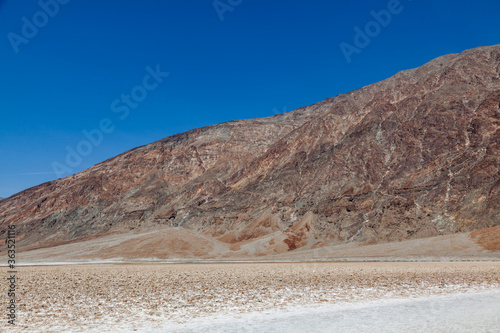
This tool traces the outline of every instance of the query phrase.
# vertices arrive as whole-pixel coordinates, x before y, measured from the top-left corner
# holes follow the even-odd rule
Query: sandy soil
[[[329,260],[343,259],[348,261],[361,259],[366,260],[439,260],[470,259],[477,259],[500,260],[500,252],[498,248],[491,247],[491,251],[485,251],[483,247],[473,241],[469,233],[456,234],[446,235],[395,242],[367,245],[355,243],[345,244],[334,246],[326,246],[321,248],[301,250],[274,255],[273,258],[278,259],[288,259],[314,260],[318,258]],[[485,238],[489,240],[491,238],[491,233],[487,233]]]
[[[110,261],[161,260],[191,259],[200,260],[215,259],[224,260],[233,259],[256,260],[312,260],[348,260],[429,260],[476,259],[500,260],[500,248],[494,246],[500,238],[500,234],[489,232],[477,232],[473,235],[466,233],[447,235],[396,242],[367,245],[356,243],[343,244],[312,249],[307,247],[272,255],[264,252],[257,256],[259,250],[268,240],[264,239],[243,245],[236,251],[231,250],[229,245],[182,228],[170,228],[140,233],[130,233],[107,235],[93,239],[33,250],[27,250],[34,245],[29,243],[27,248],[19,247],[17,258],[20,263],[80,262],[99,261],[106,260]]]
[[[267,311],[282,312],[293,311],[299,307],[311,308],[328,305],[350,305],[370,301],[393,299],[404,299],[427,296],[500,290],[500,262],[374,262],[352,263],[244,263],[222,264],[129,264],[62,266],[36,266],[20,267],[17,275],[18,301],[18,329],[8,331],[37,332],[118,332],[163,329],[170,325],[181,325],[200,318],[209,322],[213,316],[232,318],[254,312],[263,313]],[[5,319],[0,324],[0,330],[6,330],[7,324]],[[5,308],[7,298],[3,296],[1,306]],[[8,289],[6,283],[2,278],[2,290]]]

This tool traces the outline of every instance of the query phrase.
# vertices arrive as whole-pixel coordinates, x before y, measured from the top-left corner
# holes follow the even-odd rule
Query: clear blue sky
[[[42,0],[47,11],[36,0],[0,0],[0,197],[6,197],[32,186],[77,172],[134,147],[194,128],[236,119],[264,117],[314,103],[386,78],[401,70],[417,67],[438,56],[475,47],[500,43],[500,4],[499,0],[477,1],[442,0],[401,0],[398,7],[393,1],[284,1],[218,0],[216,10],[213,0],[98,0],[61,0],[57,11],[53,4],[55,0]],[[351,53],[349,64],[339,45],[345,43],[355,47],[355,26],[363,30],[369,25],[371,41],[358,40],[357,53]],[[98,129],[103,118],[105,133],[96,136],[90,149],[82,131]],[[389,9],[393,11],[390,22],[374,23],[373,12]],[[67,163],[68,147],[86,154]],[[155,81],[146,68],[155,71],[157,64],[164,76]],[[137,100],[121,101],[122,95],[130,95],[133,89]],[[54,165],[68,167],[56,175]],[[145,77],[148,90],[142,84]]]

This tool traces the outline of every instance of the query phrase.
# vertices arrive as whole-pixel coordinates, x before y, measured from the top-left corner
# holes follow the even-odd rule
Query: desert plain
[[[242,320],[255,325],[259,321],[269,329],[291,323],[290,318],[320,310],[323,317],[333,316],[340,309],[350,309],[349,316],[363,320],[375,320],[377,309],[366,314],[365,304],[386,304],[394,301],[394,309],[401,310],[404,306],[398,303],[407,300],[428,300],[415,310],[407,311],[414,318],[398,318],[404,321],[426,318],[431,312],[445,318],[449,306],[458,304],[459,299],[446,302],[433,301],[432,297],[445,297],[460,295],[476,295],[474,301],[486,308],[486,312],[474,306],[463,305],[467,313],[452,316],[462,319],[474,309],[486,317],[477,319],[486,327],[468,331],[494,332],[500,313],[500,261],[421,262],[253,262],[199,263],[134,263],[20,266],[17,275],[17,324],[14,328],[2,319],[0,326],[1,332],[193,332],[205,327],[203,331],[232,331],[232,324]],[[326,332],[342,331],[342,319],[348,319],[345,314],[336,319],[338,326],[323,327]],[[245,324],[243,331],[261,331],[262,327]],[[6,281],[2,278],[2,291],[7,289]],[[303,331],[296,324],[290,331]],[[2,308],[6,305],[4,296]]]

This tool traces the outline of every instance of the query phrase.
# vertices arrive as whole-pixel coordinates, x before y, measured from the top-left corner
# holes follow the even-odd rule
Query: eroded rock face
[[[236,251],[254,244],[248,253],[258,255],[353,241],[368,242],[393,241],[487,228],[500,225],[500,45],[475,49],[438,58],[417,69],[403,71],[384,81],[290,112],[267,118],[237,121],[191,130],[127,152],[75,175],[37,186],[0,201],[0,221],[3,234],[7,224],[17,224],[18,238],[28,243],[37,241],[42,246],[109,233],[169,226],[185,228],[202,236],[221,241]]]

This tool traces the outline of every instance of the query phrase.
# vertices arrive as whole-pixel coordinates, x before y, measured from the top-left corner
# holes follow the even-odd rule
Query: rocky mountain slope
[[[176,250],[196,248],[194,256],[210,256],[215,247],[224,247],[224,251],[252,255],[271,254],[352,242],[372,244],[478,230],[500,225],[500,45],[479,48],[440,57],[416,69],[403,71],[386,80],[294,111],[265,118],[229,122],[181,133],[129,151],[72,176],[36,186],[0,201],[0,233],[4,238],[7,224],[16,224],[19,241],[27,247],[45,247],[72,241],[86,240],[108,234],[160,230],[170,236],[151,245]]]

